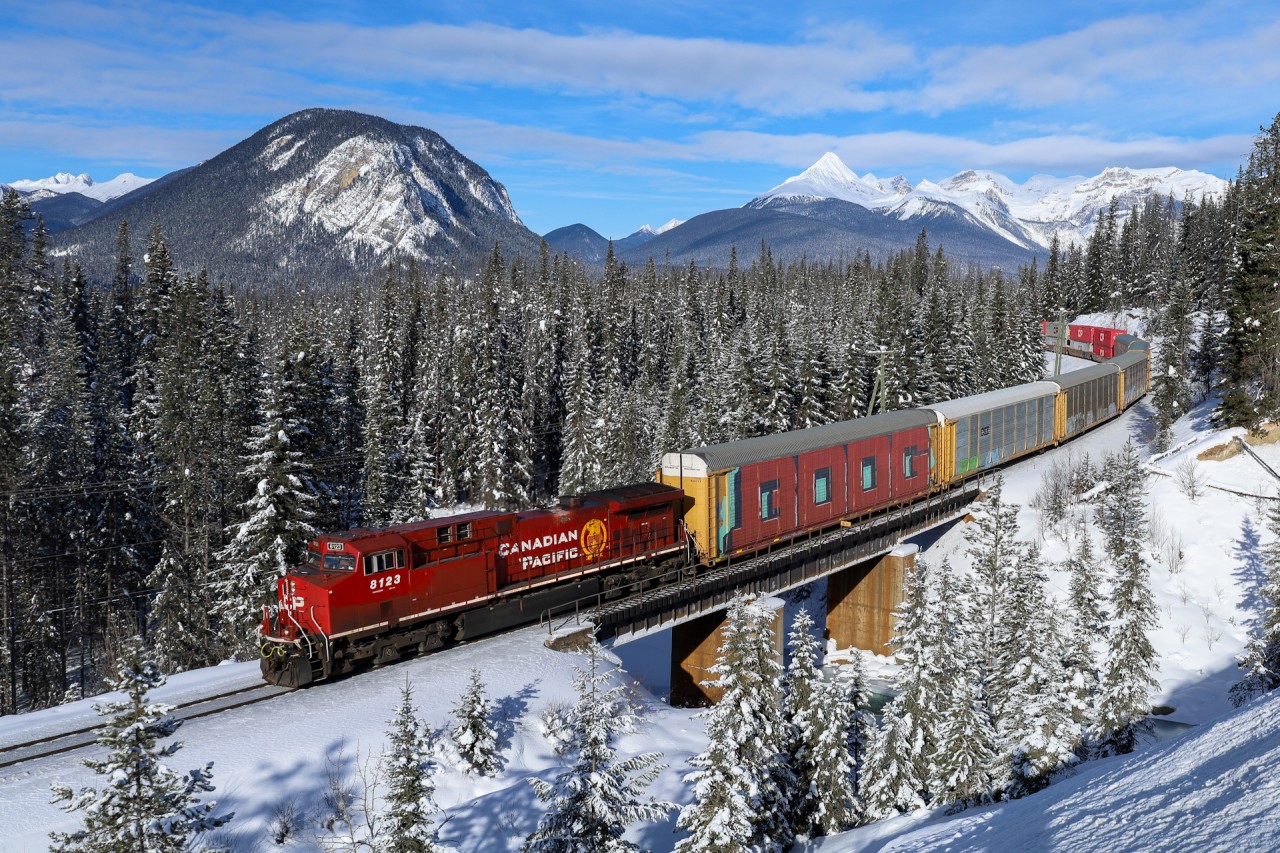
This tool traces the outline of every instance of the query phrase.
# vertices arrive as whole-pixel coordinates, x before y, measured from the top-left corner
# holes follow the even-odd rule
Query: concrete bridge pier
[[[891,653],[888,642],[893,633],[894,611],[902,601],[905,575],[914,565],[919,546],[908,544],[898,546],[885,555],[862,562],[828,576],[827,599],[827,628],[838,649],[854,647],[885,656]]]
[[[727,622],[728,610],[719,610],[673,627],[671,631],[671,652],[670,705],[677,707],[707,707],[722,699],[722,691],[716,688],[703,686],[702,682],[712,680],[716,677],[710,670],[718,661],[723,638],[723,628]],[[769,596],[760,602],[774,612],[773,628],[775,653],[779,661],[783,661],[783,600]]]

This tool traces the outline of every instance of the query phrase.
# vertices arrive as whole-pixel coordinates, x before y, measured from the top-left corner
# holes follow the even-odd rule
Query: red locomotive
[[[408,653],[438,648],[448,641],[478,636],[537,620],[545,610],[591,595],[617,593],[691,564],[681,511],[683,491],[656,483],[642,483],[562,499],[557,508],[519,512],[484,511],[375,530],[355,530],[321,537],[309,543],[306,562],[278,581],[278,604],[265,612],[262,628],[262,672],[269,683],[300,686],[350,671],[362,664],[388,662]]]
[[[1123,353],[1116,348],[1117,338],[1127,336],[1126,330],[1077,324],[1069,324],[1065,342],[1065,349],[1069,354],[1098,361],[1107,360]],[[1056,342],[1060,334],[1059,323],[1045,320],[1042,324],[1042,336]]]

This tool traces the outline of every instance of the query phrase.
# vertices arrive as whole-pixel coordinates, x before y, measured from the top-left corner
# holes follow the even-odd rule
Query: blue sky
[[[1231,177],[1249,152],[1254,135],[1280,108],[1280,5],[1274,2],[914,2],[679,2],[665,5],[587,2],[267,2],[173,3],[45,1],[0,7],[0,180],[45,177],[59,171],[88,172],[100,181],[126,170],[153,177],[207,159],[289,112],[312,106],[348,108],[434,129],[504,184],[525,223],[540,234],[577,221],[619,238],[641,226],[742,204],[833,150],[860,174],[939,180],[966,168],[993,169],[1021,181],[1034,174],[1091,175],[1110,165],[1184,167]]]

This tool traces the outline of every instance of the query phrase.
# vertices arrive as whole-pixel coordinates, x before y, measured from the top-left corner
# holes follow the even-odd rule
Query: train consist
[[[1148,391],[1150,378],[1147,342],[1116,329],[1071,325],[1067,351],[1101,363],[1057,377],[925,407],[665,454],[654,481],[563,498],[555,508],[513,512],[477,512],[405,525],[322,536],[308,544],[306,561],[278,581],[278,603],[266,610],[261,628],[262,673],[270,683],[300,686],[461,640],[536,621],[549,609],[596,595],[618,595],[657,580],[691,575],[697,570],[920,499],[1009,461],[1066,441],[1122,412]],[[1043,332],[1050,347],[1058,337],[1057,323],[1046,323]]]

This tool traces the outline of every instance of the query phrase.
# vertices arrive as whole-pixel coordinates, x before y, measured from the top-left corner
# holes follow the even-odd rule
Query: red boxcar
[[[763,546],[927,493],[930,487],[929,425],[937,422],[934,414],[918,410],[909,410],[666,454],[658,474],[661,482],[680,487],[687,493],[685,520],[705,559],[714,561],[734,554],[755,552]]]

